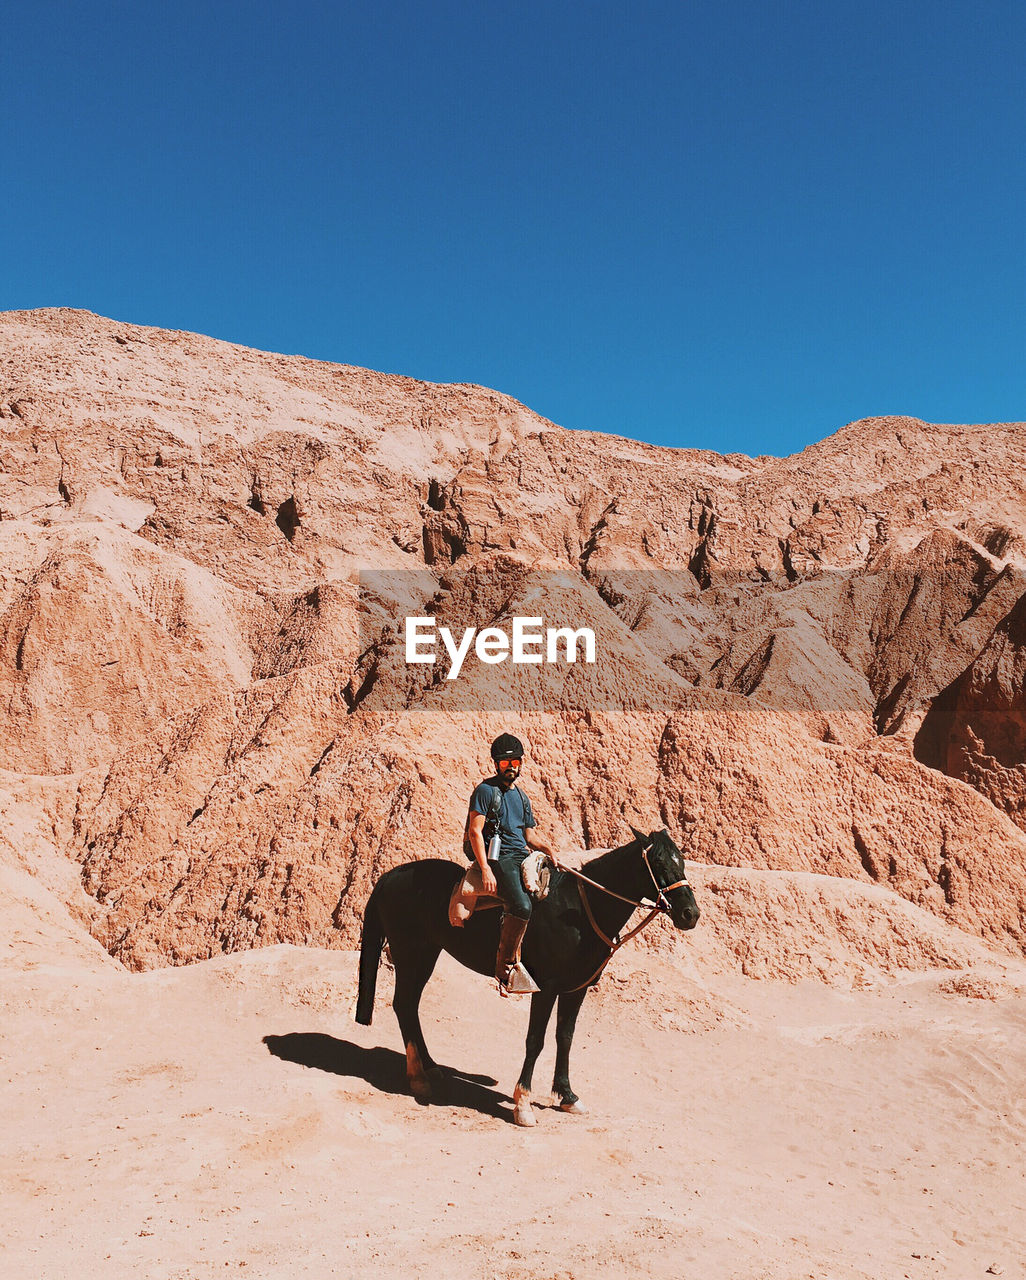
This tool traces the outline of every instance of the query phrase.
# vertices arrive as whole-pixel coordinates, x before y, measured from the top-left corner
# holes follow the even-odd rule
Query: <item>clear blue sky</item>
[[[0,309],[71,305],[134,322],[195,330],[238,342],[442,381],[474,381],[508,392],[562,425],[612,431],[667,444],[786,454],[858,417],[895,411],[947,422],[1026,419],[1026,7],[1020,2],[652,2],[386,3],[98,3],[9,5],[0,52]]]

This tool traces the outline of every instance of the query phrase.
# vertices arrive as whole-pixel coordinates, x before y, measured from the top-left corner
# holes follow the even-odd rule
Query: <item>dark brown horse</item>
[[[585,1110],[569,1084],[569,1056],[576,1020],[587,991],[597,980],[618,934],[639,905],[667,913],[678,929],[689,930],[698,922],[699,910],[686,877],[682,855],[665,830],[645,835],[632,828],[635,839],[592,860],[581,867],[581,877],[569,870],[554,873],[547,898],[536,904],[523,944],[523,962],[540,989],[532,998],[525,1059],[515,1093],[514,1119],[522,1125],[534,1124],[530,1101],[533,1069],[544,1042],[546,1027],[558,999],[554,1088],[561,1110],[576,1113]],[[395,971],[394,1007],[406,1049],[407,1073],[412,1093],[420,1102],[430,1102],[442,1072],[428,1054],[419,1018],[420,998],[442,949],[473,971],[492,976],[499,934],[499,911],[478,910],[461,929],[448,924],[448,898],[466,868],[446,860],[428,859],[395,867],[378,880],[367,903],[362,937],[356,1021],[370,1025],[381,950],[387,940]]]

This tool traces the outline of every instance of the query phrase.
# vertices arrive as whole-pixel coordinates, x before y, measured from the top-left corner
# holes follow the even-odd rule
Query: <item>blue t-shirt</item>
[[[503,792],[498,818],[498,828],[500,839],[500,857],[524,858],[530,851],[524,837],[523,828],[535,828],[536,824],[527,795],[514,786]],[[469,809],[487,818],[495,789],[502,790],[495,776],[478,784],[471,798]]]

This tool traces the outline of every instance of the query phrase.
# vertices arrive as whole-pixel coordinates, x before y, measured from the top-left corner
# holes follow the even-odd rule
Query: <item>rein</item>
[[[576,869],[562,864],[553,857],[553,862],[559,870],[571,874],[579,881],[578,892],[589,923],[595,933],[609,949],[609,953],[586,981],[571,989],[567,994],[578,991],[593,984],[600,976],[616,952],[648,926],[657,915],[672,913],[665,894],[690,883],[685,877],[668,886],[661,886],[657,880],[648,859],[649,847],[642,847],[642,857],[657,892],[655,904],[626,897],[589,878]],[[637,909],[649,908],[647,916],[623,937],[611,938],[602,930],[596,921],[587,895],[584,888],[586,884]]]

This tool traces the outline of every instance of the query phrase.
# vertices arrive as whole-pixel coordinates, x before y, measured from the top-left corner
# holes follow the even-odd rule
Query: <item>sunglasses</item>
[[[522,758],[513,758],[511,759],[504,759],[497,762],[499,768],[508,767],[520,767],[522,764]]]

